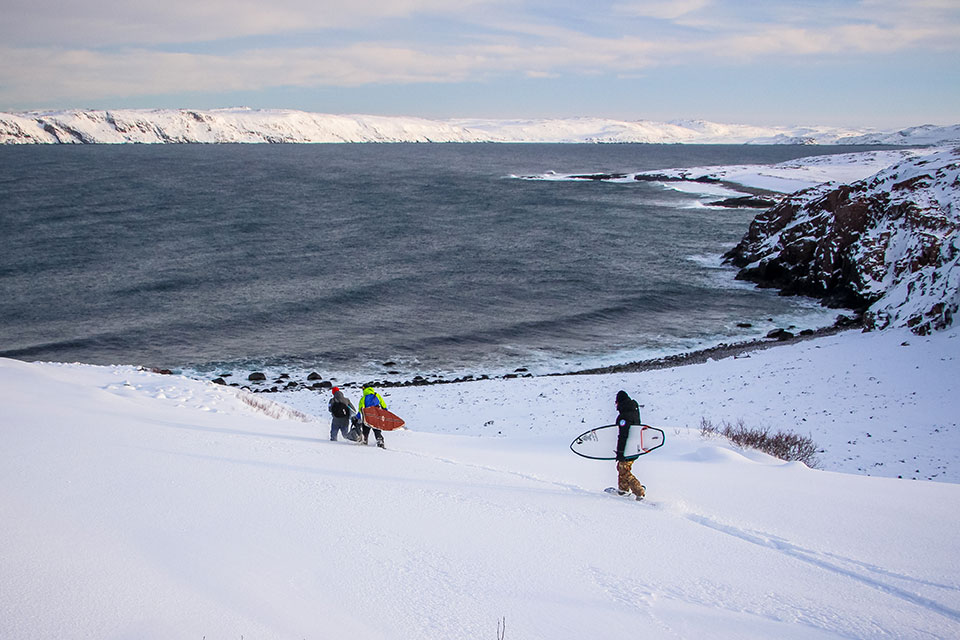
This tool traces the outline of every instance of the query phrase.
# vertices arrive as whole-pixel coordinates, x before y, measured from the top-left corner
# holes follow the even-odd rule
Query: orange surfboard
[[[396,430],[404,426],[404,420],[391,412],[378,406],[365,407],[362,411],[363,419],[366,424],[374,428],[386,431]]]

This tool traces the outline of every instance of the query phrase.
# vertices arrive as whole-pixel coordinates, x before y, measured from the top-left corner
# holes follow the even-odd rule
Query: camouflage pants
[[[632,471],[634,460],[617,461],[618,479],[618,489],[623,492],[630,492],[639,497],[645,496],[645,488],[633,474]]]

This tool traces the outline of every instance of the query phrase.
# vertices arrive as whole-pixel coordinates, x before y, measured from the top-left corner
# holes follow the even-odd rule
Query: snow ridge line
[[[842,557],[835,554],[828,554],[806,549],[775,536],[758,532],[753,532],[717,522],[708,517],[695,514],[686,514],[687,519],[700,525],[762,547],[769,548],[816,567],[854,580],[862,584],[947,618],[955,622],[960,622],[960,611],[946,606],[934,600],[892,585],[855,570],[846,568],[826,559],[830,558],[861,567],[866,570],[887,577],[912,582],[956,592],[960,592],[960,586],[953,586],[936,584],[878,569],[862,562]]]

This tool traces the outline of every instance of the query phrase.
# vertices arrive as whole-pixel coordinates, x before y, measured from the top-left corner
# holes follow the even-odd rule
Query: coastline
[[[433,379],[417,376],[409,380],[372,380],[365,382],[352,381],[336,384],[343,388],[358,388],[371,385],[378,388],[398,388],[431,386],[491,380],[505,380],[523,378],[543,378],[620,373],[633,373],[654,370],[674,368],[728,358],[749,357],[749,353],[784,345],[789,345],[817,338],[835,335],[846,331],[861,330],[863,324],[858,320],[848,320],[832,326],[805,330],[795,335],[780,329],[779,337],[765,337],[718,345],[656,358],[564,372],[533,374],[521,367],[513,373],[498,375],[464,376],[452,379],[437,378]],[[298,390],[325,392],[331,388],[332,382],[319,382],[313,385],[275,387],[259,389],[246,385],[232,384],[256,393],[277,393]]]
[[[817,338],[835,335],[846,331],[861,330],[862,324],[858,321],[812,330],[806,330],[796,335],[791,334],[784,337],[762,338],[732,343],[725,343],[712,347],[651,359],[570,372],[546,374],[538,377],[582,375],[596,375],[614,373],[631,373],[670,368],[702,363],[712,360],[720,360],[732,357],[749,357],[749,353],[783,345],[793,344]]]

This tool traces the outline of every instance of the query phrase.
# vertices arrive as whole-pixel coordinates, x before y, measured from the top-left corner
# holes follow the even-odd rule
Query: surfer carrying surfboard
[[[330,436],[330,441],[337,441],[339,433],[349,440],[356,441],[360,436],[350,429],[350,420],[357,412],[352,403],[346,398],[338,387],[333,387],[331,391],[333,395],[328,405],[328,409],[332,417]]]
[[[616,406],[618,413],[616,424],[619,428],[616,453],[618,476],[618,489],[621,495],[634,494],[638,501],[645,496],[645,488],[632,473],[632,466],[636,458],[627,460],[624,453],[631,426],[641,424],[639,405],[625,391],[621,390],[616,394]]]
[[[363,395],[358,406],[360,418],[362,422],[362,444],[368,444],[368,437],[372,428],[376,440],[378,448],[385,448],[384,438],[381,430],[370,426],[366,421],[364,414],[364,409],[371,407],[379,407],[383,409],[387,408],[383,399],[375,390],[372,386],[363,387]]]

